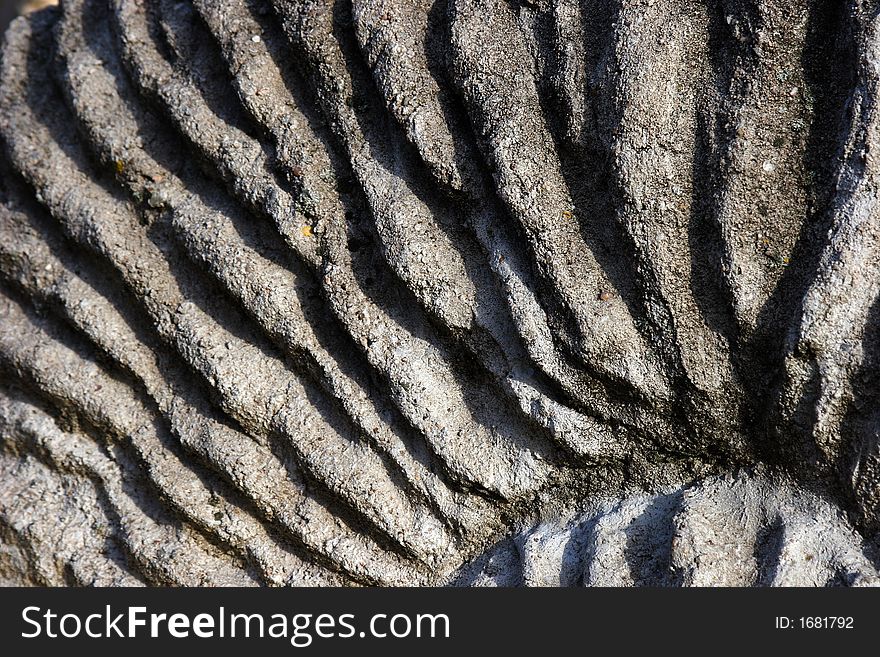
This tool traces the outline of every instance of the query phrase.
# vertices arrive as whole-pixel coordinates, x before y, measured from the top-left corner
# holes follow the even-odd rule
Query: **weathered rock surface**
[[[741,471],[731,475],[711,477],[693,485],[631,495],[621,500],[601,502],[572,520],[546,519],[504,540],[462,569],[455,581],[458,585],[506,586],[877,586],[880,582],[876,568],[864,553],[860,536],[854,531],[840,510],[816,496],[793,487],[790,482],[758,472]]]
[[[876,2],[806,0],[432,0],[69,0],[15,21],[5,37],[0,79],[0,583],[155,584],[874,584],[880,531],[880,334],[880,222],[878,198],[880,19]]]

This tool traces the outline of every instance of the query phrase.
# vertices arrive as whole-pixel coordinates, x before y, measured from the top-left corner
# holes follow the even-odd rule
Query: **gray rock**
[[[545,519],[499,543],[461,570],[454,582],[460,585],[496,586],[878,586],[880,574],[864,552],[863,541],[839,509],[819,497],[758,469],[708,478],[696,484],[672,488],[649,494],[641,492],[616,501],[605,501],[571,519]]]
[[[422,584],[634,585],[874,584],[880,522],[880,402],[877,391],[880,253],[876,169],[879,20],[871,2],[622,0],[271,0],[70,0],[14,21],[4,40],[0,88],[0,583],[361,585]]]

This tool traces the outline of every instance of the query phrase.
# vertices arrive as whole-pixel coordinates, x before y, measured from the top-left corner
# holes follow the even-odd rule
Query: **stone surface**
[[[625,585],[875,584],[880,523],[880,402],[877,383],[880,271],[877,162],[880,19],[872,1],[618,0],[69,0],[15,20],[4,38],[0,91],[0,584],[432,584]]]
[[[862,538],[852,528],[841,511],[821,498],[793,487],[790,482],[758,470],[708,478],[696,484],[631,495],[621,500],[606,500],[572,519],[548,518],[505,539],[461,570],[454,582],[459,585],[502,586],[877,586],[880,582],[876,568],[864,552]]]

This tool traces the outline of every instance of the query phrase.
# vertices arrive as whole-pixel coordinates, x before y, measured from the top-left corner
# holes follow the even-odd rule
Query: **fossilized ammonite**
[[[880,530],[880,106],[880,6],[872,0],[67,0],[14,21],[3,43],[0,94],[0,582],[48,584],[685,584],[876,584]]]

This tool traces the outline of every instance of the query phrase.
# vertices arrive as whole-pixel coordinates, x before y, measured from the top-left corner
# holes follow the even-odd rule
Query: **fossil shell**
[[[880,254],[878,203],[880,17],[867,1],[683,0],[68,0],[14,21],[4,40],[0,91],[0,581],[9,583],[315,585],[478,583],[484,580],[538,584],[875,583],[880,510],[880,405],[878,401]],[[655,531],[663,531],[625,551],[620,534]],[[729,549],[712,553],[705,532],[729,540]],[[552,557],[568,546],[578,558]]]

